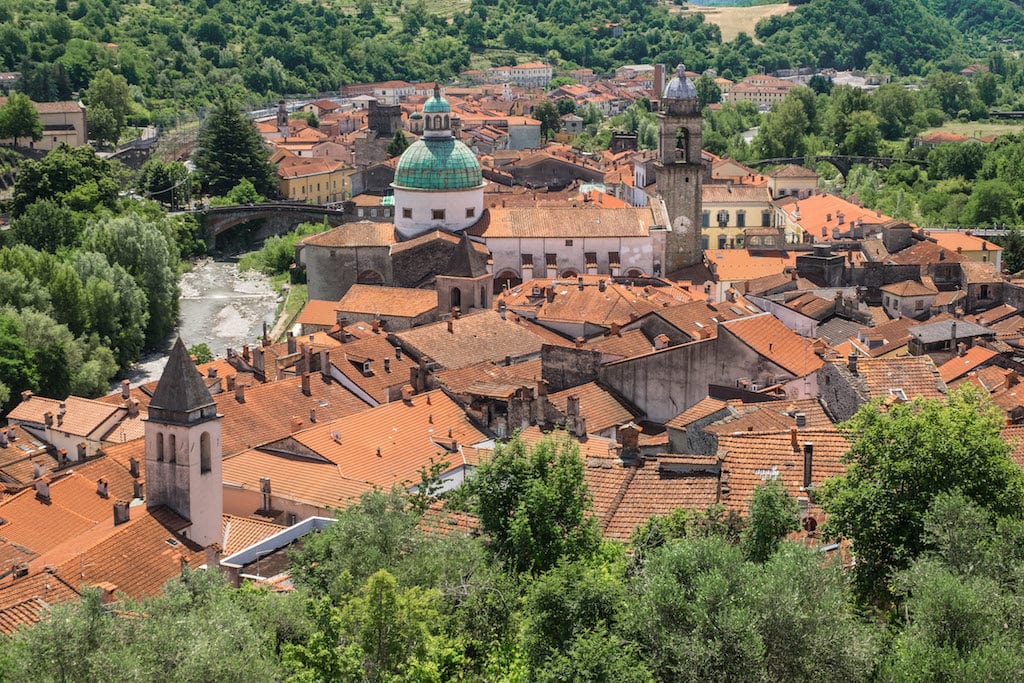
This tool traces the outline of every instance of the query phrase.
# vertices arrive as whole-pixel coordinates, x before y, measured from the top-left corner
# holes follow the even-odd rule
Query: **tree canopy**
[[[268,161],[269,153],[253,124],[235,103],[225,98],[218,103],[204,123],[199,135],[193,158],[199,180],[205,191],[212,195],[225,196],[243,180],[248,180],[261,196],[277,196],[276,173]]]

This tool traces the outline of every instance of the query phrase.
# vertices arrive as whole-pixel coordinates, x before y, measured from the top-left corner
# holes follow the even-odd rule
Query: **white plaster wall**
[[[610,273],[608,253],[618,251],[622,274],[634,268],[653,275],[655,263],[663,264],[664,235],[652,235],[642,237],[558,238],[485,238],[485,242],[492,255],[494,262],[493,272],[499,273],[506,269],[522,274],[521,253],[533,254],[534,276],[543,277],[545,270],[545,254],[556,253],[558,274],[572,268],[579,274],[586,274],[586,252],[596,252],[599,274]],[[571,239],[572,245],[566,244]]]
[[[451,232],[463,230],[478,222],[483,212],[483,185],[467,190],[443,191],[431,191],[415,190],[394,186],[395,213],[394,222],[396,230],[402,239],[408,239],[439,228]],[[431,217],[434,209],[445,209],[445,218],[436,220]],[[411,218],[403,216],[405,208],[412,209]],[[466,211],[469,207],[473,209],[473,215],[467,218]]]

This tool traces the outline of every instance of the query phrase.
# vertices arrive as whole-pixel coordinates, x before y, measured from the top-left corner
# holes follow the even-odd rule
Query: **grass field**
[[[721,29],[723,42],[733,40],[743,31],[753,38],[755,26],[759,20],[765,17],[786,14],[797,8],[783,2],[782,4],[761,5],[745,7],[698,7],[690,4],[687,9],[682,11],[683,14],[701,13],[705,14],[705,21],[718,25]]]
[[[991,135],[999,135],[1007,133],[1019,133],[1024,131],[1024,123],[1004,122],[962,122],[950,121],[940,127],[928,129],[924,134],[939,132],[949,133],[975,137],[979,137]]]

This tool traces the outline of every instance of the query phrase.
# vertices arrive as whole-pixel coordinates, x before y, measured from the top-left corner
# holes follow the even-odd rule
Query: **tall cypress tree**
[[[277,186],[275,170],[268,162],[268,151],[254,125],[234,102],[224,98],[211,112],[199,134],[193,158],[199,178],[205,192],[215,196],[224,196],[244,178],[248,178],[262,196],[277,196]]]

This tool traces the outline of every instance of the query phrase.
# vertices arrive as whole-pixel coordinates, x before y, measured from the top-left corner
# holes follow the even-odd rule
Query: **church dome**
[[[397,166],[393,183],[394,187],[424,190],[464,190],[478,187],[483,184],[481,168],[473,152],[463,143],[451,137],[445,138],[424,138],[414,143],[402,153]]]
[[[685,75],[685,69],[683,64],[679,64],[676,69],[676,76],[670,80],[666,86],[662,95],[662,99],[683,100],[698,100],[698,95],[694,83]]]
[[[426,101],[423,108],[423,113],[448,113],[451,111],[451,107],[447,100],[440,95],[439,88],[435,87],[433,96]]]

